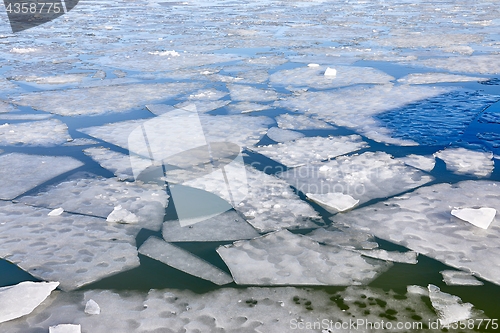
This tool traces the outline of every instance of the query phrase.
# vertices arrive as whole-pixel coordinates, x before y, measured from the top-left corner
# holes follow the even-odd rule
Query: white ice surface
[[[116,222],[127,217],[134,221],[133,229],[148,228],[154,230],[159,230],[163,222],[163,218],[168,201],[168,196],[164,188],[154,184],[142,184],[138,182],[121,182],[113,178],[100,178],[89,175],[80,175],[50,187],[43,192],[33,196],[26,196],[19,199],[23,203],[36,206],[54,209],[61,206],[65,211],[99,217],[106,219],[118,206],[122,206],[121,213],[115,212],[115,218],[111,217],[110,222]]]
[[[479,208],[459,208],[451,210],[451,215],[452,215],[460,219],[470,223],[478,227],[483,229],[487,229],[493,221],[496,214],[496,210],[492,208],[486,207],[481,207]]]
[[[100,307],[97,302],[93,301],[95,300],[89,299],[91,300],[88,300],[85,306],[85,310],[84,310],[86,314],[95,315],[99,315],[101,311]]]
[[[109,225],[104,219],[86,216],[63,213],[59,216],[47,216],[50,210],[27,206],[23,204],[13,204],[9,202],[0,202],[0,221],[0,257],[12,262],[34,276],[47,281],[59,281],[61,290],[72,290],[84,285],[125,270],[133,268],[139,265],[135,243],[135,236],[128,234],[126,230],[119,225]]]
[[[0,323],[2,323],[14,319],[19,318],[31,313],[32,311],[44,301],[59,284],[58,282],[34,282],[26,281],[18,284],[0,288]]]
[[[83,88],[58,91],[53,91],[35,92],[18,96],[14,101],[17,104],[23,106],[30,106],[34,109],[66,116],[83,115],[96,115],[117,112],[124,112],[134,108],[137,108],[149,103],[159,102],[166,99],[173,98],[184,93],[197,89],[200,85],[193,83],[163,83],[161,84],[136,84]]]
[[[195,108],[196,112],[204,113],[212,111],[223,107],[229,104],[232,101],[226,100],[188,100],[188,101],[176,104],[174,107],[180,109],[191,108]]]
[[[62,208],[57,208],[53,210],[48,213],[48,216],[60,216],[64,211],[64,209]]]
[[[260,235],[257,231],[234,211],[227,211],[227,212],[189,226],[181,226],[178,220],[164,222],[162,234],[164,239],[168,242],[186,242],[225,241],[230,241],[254,238]]]
[[[357,250],[357,252],[365,256],[382,260],[393,262],[403,263],[410,264],[417,264],[418,262],[417,258],[418,254],[413,251],[402,252],[394,251],[388,251],[381,249],[372,249],[370,250]]]
[[[261,102],[268,102],[277,100],[278,96],[276,92],[272,90],[265,90],[239,84],[227,85],[231,96],[231,100],[236,101]]]
[[[373,236],[367,233],[354,229],[347,228],[343,230],[330,230],[322,228],[319,228],[307,234],[306,236],[318,242],[329,245],[344,247],[353,250],[371,250],[377,248],[378,244]]]
[[[334,127],[330,125],[323,121],[313,118],[307,116],[302,114],[293,114],[285,113],[287,114],[282,114],[276,117],[276,121],[278,125],[278,127],[283,129],[298,130],[324,129],[334,129]]]
[[[53,178],[66,172],[70,171],[83,165],[81,162],[70,157],[46,156],[31,155],[16,153],[8,153],[0,156],[0,199],[12,199],[41,184]]]
[[[310,238],[300,235],[295,235],[287,230],[283,230],[250,240],[239,241],[229,245],[219,247],[217,251],[230,270],[236,283],[243,285],[355,285],[366,284],[375,278],[378,274],[387,269],[388,265],[381,261],[366,262],[358,253],[338,247],[321,245]]]
[[[230,103],[227,107],[229,110],[230,114],[244,114],[248,113],[261,111],[269,109],[273,107],[270,105],[266,105],[258,103],[250,102],[241,102],[237,103]]]
[[[299,132],[288,130],[282,129],[278,127],[272,127],[267,131],[267,136],[271,139],[276,142],[283,143],[289,141],[291,141],[304,137],[305,135]]]
[[[53,117],[53,115],[49,114],[19,114],[12,112],[13,113],[8,113],[2,114],[0,109],[0,120],[44,120]],[[0,108],[2,104],[0,102]]]
[[[81,325],[69,324],[60,324],[56,326],[50,326],[49,329],[49,333],[81,333]]]
[[[71,140],[66,124],[56,119],[49,120],[10,124],[6,123],[0,126],[0,145],[8,146],[12,145],[16,146],[21,145],[25,146],[46,147],[59,145]]]
[[[161,262],[169,266],[173,267],[186,273],[214,283],[214,284],[221,285],[227,284],[233,282],[232,277],[220,269],[189,252],[155,237],[151,237],[143,243],[139,249],[139,253]]]
[[[356,206],[360,201],[355,199],[351,196],[346,194],[338,193],[314,194],[310,193],[306,193],[307,198],[315,202],[324,208],[328,211],[332,213],[343,212],[348,210]]]
[[[397,80],[399,82],[405,84],[428,84],[446,82],[465,82],[474,81],[479,82],[488,80],[487,78],[481,77],[476,77],[443,73],[414,73],[406,76]]]
[[[411,154],[407,156],[400,159],[405,163],[405,164],[416,168],[419,169],[430,172],[434,167],[436,162],[434,157],[428,156],[424,156]]]
[[[496,74],[500,73],[500,60],[496,54],[485,54],[483,55],[461,56],[456,56],[445,58],[441,57],[421,60],[417,61],[418,64],[433,68],[436,68],[456,72],[462,72],[480,74]]]
[[[462,271],[445,270],[440,272],[443,277],[443,281],[448,285],[474,286],[479,286],[484,284],[483,282],[477,279],[470,273]]]
[[[320,137],[312,137],[300,138],[294,141],[277,144],[258,147],[251,149],[282,164],[290,168],[305,165],[311,164],[359,150],[368,146],[358,135],[352,135],[348,136]]]
[[[476,227],[451,215],[450,211],[455,207],[466,207],[485,206],[500,209],[498,197],[500,190],[499,183],[487,181],[464,181],[454,185],[446,184],[439,184],[427,187],[422,187],[414,192],[366,207],[357,209],[341,215],[336,215],[333,219],[337,222],[371,233],[380,238],[397,243],[424,255],[431,257],[453,267],[471,272],[478,276],[500,285],[500,246],[498,242],[500,238],[500,218],[498,214],[490,227],[486,230]]]
[[[63,144],[63,146],[77,146],[94,145],[100,143],[96,141],[88,138],[76,138]]]
[[[434,156],[444,161],[447,169],[457,174],[473,175],[479,177],[488,177],[492,172],[494,168],[493,154],[491,152],[475,151],[464,148],[450,148],[434,153]]]
[[[432,177],[428,176],[416,169],[407,166],[399,160],[384,152],[366,152],[360,155],[346,156],[341,156],[327,162],[302,166],[279,174],[278,176],[303,193],[321,194],[332,193],[341,193],[349,195],[362,204],[372,199],[391,196],[419,186],[431,181]]]
[[[428,287],[429,293],[429,297],[434,308],[439,317],[439,321],[441,325],[447,325],[461,321],[465,321],[472,317],[472,309],[473,305],[469,303],[463,303],[459,297],[442,292],[441,293],[440,288],[431,284]]]

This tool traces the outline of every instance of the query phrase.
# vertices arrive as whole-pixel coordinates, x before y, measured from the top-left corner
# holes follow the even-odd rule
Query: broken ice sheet
[[[459,147],[461,148],[448,148],[434,154],[434,156],[443,160],[446,164],[446,168],[454,173],[459,174],[472,175],[480,177],[488,177],[492,172],[494,168],[493,154],[491,152],[475,151]]]
[[[238,103],[230,103],[227,107],[231,115],[232,114],[237,114],[242,113],[242,114],[261,111],[270,109],[274,106],[250,102],[242,102]]]
[[[488,80],[488,78],[480,77],[476,77],[461,75],[452,74],[444,73],[414,73],[406,76],[397,80],[399,82],[405,84],[426,84],[446,82],[465,82],[474,81],[479,82]]]
[[[352,197],[352,196],[340,193],[334,193],[318,194],[306,193],[307,198],[315,202],[322,207],[328,211],[332,213],[343,212],[348,210],[356,206],[360,202]]]
[[[434,157],[432,156],[424,156],[411,154],[407,156],[400,159],[405,163],[405,164],[416,168],[422,170],[430,172],[434,169],[435,165],[436,162]]]
[[[265,90],[244,85],[238,84],[227,85],[231,96],[231,100],[236,101],[261,102],[267,102],[274,101],[278,99],[277,93],[273,90]]]
[[[337,223],[341,223],[373,234],[378,237],[393,242],[430,257],[456,268],[466,270],[494,283],[500,284],[500,247],[498,243],[500,236],[500,218],[498,214],[488,229],[484,230],[452,216],[450,212],[453,207],[464,207],[485,206],[500,209],[498,197],[500,186],[497,182],[485,181],[464,181],[453,185],[447,184],[439,184],[420,188],[413,192],[343,214],[334,216],[333,220]]]
[[[448,285],[474,286],[479,286],[484,284],[483,282],[477,279],[470,273],[462,271],[445,270],[440,272],[443,277],[443,281]]]
[[[251,149],[290,168],[311,164],[359,150],[368,146],[359,135],[349,135],[351,136],[319,137],[312,137],[300,138],[295,141],[253,148]]]
[[[58,282],[35,282],[27,281],[14,285],[0,288],[0,323],[12,320],[29,314],[46,299],[59,284]]]
[[[6,202],[0,202],[0,218],[2,222],[0,226],[0,257],[13,263],[34,276],[47,281],[59,281],[61,290],[72,290],[110,275],[139,266],[134,236],[128,234],[122,225],[108,224],[104,219],[93,217],[64,213],[59,216],[47,216],[51,210]]]
[[[319,67],[303,67],[287,70],[278,71],[270,76],[271,83],[275,85],[295,87],[295,89],[299,87],[321,89],[335,88],[357,84],[385,84],[395,79],[393,77],[377,69],[369,67],[347,66],[336,66],[329,68],[330,72],[327,73],[328,68],[324,65]],[[328,75],[333,69],[336,70],[336,75]]]
[[[0,199],[8,200],[13,199],[31,189],[42,184],[47,181],[57,176],[82,166],[84,164],[79,161],[70,157],[56,156],[47,156],[31,155],[16,153],[5,154],[0,156]]]
[[[323,129],[334,129],[334,127],[323,121],[309,117],[303,114],[290,114],[286,113],[288,114],[283,114],[276,117],[276,121],[279,128],[293,130],[300,130]]]
[[[457,208],[452,210],[450,214],[462,220],[470,223],[480,228],[484,229],[488,229],[489,226],[494,219],[496,214],[496,210],[492,208],[486,207],[482,207],[478,208]]]
[[[201,259],[189,252],[155,237],[151,237],[143,243],[139,249],[139,253],[161,262],[169,266],[173,267],[186,273],[214,283],[214,284],[221,285],[227,284],[233,282],[232,277],[228,274],[215,266]]]
[[[234,211],[231,210],[189,226],[181,226],[178,220],[172,221],[167,221],[163,223],[163,238],[168,242],[190,242],[221,241],[230,241],[255,238],[260,235],[252,226]]]
[[[463,55],[444,58],[440,57],[420,60],[416,62],[420,65],[423,65],[427,67],[437,68],[455,72],[477,73],[482,74],[500,74],[500,58],[495,54],[484,54],[480,55],[463,56]]]
[[[301,166],[278,174],[279,177],[285,180],[292,186],[303,193],[319,194],[338,193],[349,195],[362,204],[372,199],[388,197],[422,185],[432,180],[431,177],[416,169],[407,166],[399,160],[384,152],[366,152],[359,155],[341,156],[327,162]]]
[[[306,236],[318,242],[334,246],[338,246],[353,250],[369,250],[377,248],[378,244],[373,236],[367,233],[354,229],[346,228],[342,230],[332,230],[323,228],[319,228],[307,234]]]
[[[209,101],[201,100],[193,100],[195,101],[188,100],[188,101],[181,103],[176,104],[174,107],[180,109],[191,108],[198,112],[202,113],[206,113],[224,107],[231,102],[228,100],[207,100]]]
[[[11,145],[16,146],[21,145],[25,146],[48,147],[59,145],[71,140],[66,124],[56,119],[49,120],[10,124],[6,123],[0,126],[0,145],[7,146]]]
[[[49,327],[49,333],[81,333],[81,325],[69,324],[60,324],[58,325]]]
[[[163,222],[163,217],[165,213],[165,208],[168,204],[168,196],[164,188],[154,184],[142,184],[138,182],[121,182],[113,178],[101,178],[89,175],[76,175],[69,179],[46,189],[37,195],[21,197],[20,201],[26,204],[54,209],[62,206],[64,211],[106,218],[120,205],[125,213],[126,211],[137,216],[137,224],[129,227],[134,229],[147,228],[154,230],[159,230]]]
[[[388,269],[389,265],[381,261],[367,261],[359,254],[339,247],[325,246],[318,243],[307,237],[300,235],[295,235],[285,229],[252,240],[236,242],[232,245],[222,246],[216,250],[229,268],[236,283],[244,285],[355,285],[366,284],[373,280],[380,273]]]
[[[428,286],[429,293],[429,297],[434,308],[439,317],[439,321],[442,326],[447,325],[461,321],[464,321],[472,317],[473,315],[472,311],[473,305],[469,303],[463,303],[459,297],[442,292],[440,290],[437,286],[430,284]]]
[[[276,142],[282,143],[295,140],[304,137],[305,135],[299,132],[289,130],[285,130],[278,127],[272,127],[267,131],[267,136],[272,140]]]
[[[24,94],[19,96],[14,99],[14,103],[24,106],[29,106],[37,110],[53,113],[65,116],[84,115],[97,115],[115,112],[125,112],[131,109],[141,107],[145,104],[150,103],[159,102],[199,88],[199,84],[193,83],[162,83],[160,84],[134,84],[71,89],[56,91],[33,92],[28,94]]]

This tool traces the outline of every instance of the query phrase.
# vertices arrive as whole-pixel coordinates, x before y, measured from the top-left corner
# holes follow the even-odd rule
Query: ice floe
[[[354,229],[345,228],[342,230],[332,230],[321,228],[319,228],[307,234],[306,236],[318,242],[334,246],[338,246],[353,250],[371,250],[377,248],[378,244],[373,236],[373,235]]]
[[[270,105],[266,105],[258,103],[250,102],[242,102],[238,103],[232,103],[227,106],[228,110],[229,110],[230,114],[236,114],[240,113],[242,114],[261,111],[270,109],[273,107]]]
[[[234,282],[231,276],[225,272],[209,263],[197,257],[189,252],[155,237],[151,237],[143,243],[139,249],[139,253],[182,271],[202,279],[210,281],[218,285],[222,285]]]
[[[451,215],[452,215],[462,220],[470,223],[478,227],[483,229],[487,229],[493,221],[496,214],[496,210],[492,208],[484,207],[478,208],[459,208],[451,210]]]
[[[232,245],[219,247],[217,251],[229,268],[236,283],[244,285],[354,285],[365,284],[372,280],[380,273],[389,267],[383,262],[368,262],[357,253],[340,247],[324,246],[309,238],[301,235],[295,235],[285,229],[255,239],[236,242]]]
[[[446,82],[465,82],[474,81],[479,82],[488,80],[487,78],[481,77],[476,77],[443,73],[414,73],[406,76],[397,80],[398,82],[406,84],[428,84]]]
[[[159,231],[163,222],[163,217],[165,213],[165,208],[168,204],[168,196],[164,188],[157,185],[126,182],[121,182],[111,178],[100,178],[90,175],[76,175],[70,179],[52,186],[33,196],[26,196],[19,199],[23,203],[36,206],[54,209],[61,207],[67,212],[77,213],[104,218],[111,222],[133,223],[138,225],[132,227],[136,229],[141,227]]]
[[[84,164],[79,161],[70,157],[56,156],[47,156],[31,155],[16,153],[9,153],[0,156],[0,199],[8,200],[12,199],[45,182],[57,176],[82,166]]]
[[[360,201],[355,199],[351,196],[346,194],[338,193],[314,194],[310,193],[306,193],[307,198],[315,202],[324,208],[328,211],[333,213],[342,212],[346,211],[356,206]]]
[[[275,118],[279,128],[293,130],[301,130],[324,129],[334,129],[334,127],[323,121],[306,116],[308,115],[298,114],[291,114],[287,113],[279,115]]]
[[[49,333],[81,333],[81,325],[69,324],[60,324],[56,326],[50,326],[49,329]]]
[[[470,273],[462,271],[446,270],[440,272],[443,277],[443,281],[448,285],[452,285],[473,286],[478,286],[483,285],[483,282],[477,279]]]
[[[472,272],[476,275],[495,283],[500,284],[499,273],[500,248],[498,242],[500,235],[500,222],[498,214],[488,229],[484,230],[452,216],[450,212],[455,207],[479,207],[483,206],[500,209],[498,197],[499,189],[498,183],[489,181],[464,181],[454,185],[446,184],[439,184],[421,188],[411,193],[366,207],[356,209],[345,214],[333,216],[334,221],[371,233],[378,237],[397,243],[424,255],[434,258],[456,268]]]
[[[10,124],[6,123],[0,126],[0,145],[6,146],[10,145],[19,146],[17,145],[30,146],[47,147],[59,145],[71,140],[71,138],[68,133],[68,127],[59,120],[55,119],[49,120]]]
[[[428,287],[429,293],[429,297],[431,301],[432,305],[436,311],[438,315],[440,324],[444,326],[461,321],[464,321],[472,317],[472,311],[473,305],[469,303],[463,303],[459,297],[442,292],[437,286],[430,284]]]
[[[50,210],[5,202],[0,202],[0,218],[2,222],[0,226],[0,257],[14,263],[34,276],[44,280],[60,282],[60,288],[64,290],[72,290],[110,275],[139,266],[134,236],[128,234],[127,230],[116,224],[108,224],[104,219],[86,216],[65,214],[58,216],[48,216]]]
[[[402,161],[407,165],[429,172],[433,170],[436,162],[434,157],[428,156],[424,156],[412,154],[409,155],[400,159]]]
[[[295,141],[253,148],[253,150],[282,164],[290,168],[307,164],[311,164],[359,150],[368,146],[359,135],[349,135],[351,136],[319,137],[309,137],[296,139]]]
[[[338,193],[349,195],[362,204],[372,199],[388,197],[422,185],[432,180],[431,177],[416,169],[407,166],[399,160],[384,152],[366,152],[362,154],[338,157],[325,163],[310,164],[282,172],[278,176],[286,181],[292,186],[303,193],[319,194]]]
[[[34,109],[66,116],[85,115],[97,115],[106,113],[123,112],[136,108],[141,107],[145,104],[159,102],[199,88],[199,85],[195,83],[163,83],[161,84],[135,84],[95,87],[88,88],[70,89],[59,91],[53,91],[35,92],[28,94],[21,95],[15,98],[14,103],[24,106],[30,106]]]
[[[413,251],[402,252],[394,251],[388,251],[381,249],[373,249],[369,250],[357,250],[357,252],[365,256],[382,260],[393,262],[403,263],[410,264],[417,264],[417,258],[418,254]]]
[[[231,96],[231,100],[235,101],[268,102],[277,100],[278,96],[276,92],[272,90],[265,90],[239,84],[227,85]]]
[[[59,284],[58,282],[32,282],[28,281],[26,282],[22,282],[16,285],[4,287],[0,288],[0,323],[1,323],[25,316],[29,314],[44,301]]]
[[[276,142],[283,143],[289,141],[291,141],[304,137],[305,135],[299,132],[288,130],[282,129],[278,127],[272,127],[267,131],[267,136],[271,139]]]
[[[492,172],[494,168],[493,154],[491,152],[475,151],[459,147],[461,148],[449,148],[435,153],[434,156],[444,161],[447,169],[457,174],[473,175],[479,177],[488,177]]]
[[[500,61],[496,55],[492,54],[485,54],[483,55],[459,56],[444,58],[436,58],[426,59],[418,61],[419,64],[429,67],[442,69],[455,72],[477,73],[482,74],[500,74]]]
[[[180,242],[231,241],[254,238],[260,235],[252,226],[234,211],[228,211],[223,213],[189,226],[182,226],[178,220],[164,222],[163,227],[163,238],[168,242]]]
[[[44,120],[53,117],[53,115],[49,114],[21,114],[11,113],[1,114],[1,110],[0,113],[0,119],[3,120]],[[1,103],[0,106],[1,108]]]
[[[97,302],[93,301],[95,300],[89,299],[91,300],[88,300],[85,306],[85,313],[91,315],[99,315],[101,311],[100,307]]]

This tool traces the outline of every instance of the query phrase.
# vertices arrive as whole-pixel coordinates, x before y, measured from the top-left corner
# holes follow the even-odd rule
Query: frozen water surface
[[[477,280],[471,273],[460,271],[447,270],[439,272],[443,275],[443,281],[448,285],[452,285],[473,286],[478,286],[483,285],[483,281]]]
[[[494,168],[493,155],[491,152],[475,151],[464,148],[449,148],[433,154],[442,160],[446,163],[446,168],[454,173],[472,175],[479,177],[488,177],[492,172]]]
[[[267,131],[267,136],[272,140],[279,143],[283,143],[289,141],[291,141],[304,137],[305,135],[299,132],[289,130],[285,130],[278,127],[272,127]]]
[[[410,74],[402,78],[398,79],[398,82],[409,84],[428,84],[446,82],[455,82],[482,81],[486,81],[489,79],[482,77],[475,77],[471,76],[459,75],[444,73],[417,73],[415,74]]]
[[[286,113],[276,117],[276,121],[279,128],[293,130],[300,130],[323,129],[333,129],[334,127],[325,122],[317,119],[311,118],[306,115],[300,114],[292,114]]]
[[[405,164],[428,172],[434,169],[435,165],[436,162],[434,157],[428,156],[424,156],[411,154],[401,159]]]
[[[6,146],[11,145],[20,145],[46,147],[59,145],[71,140],[67,130],[68,130],[67,126],[59,120],[53,119],[52,120],[29,122],[25,123],[18,123],[12,124],[6,123],[0,126],[0,145]]]
[[[50,326],[49,329],[49,333],[81,333],[81,325],[67,324],[60,324],[56,326]]]

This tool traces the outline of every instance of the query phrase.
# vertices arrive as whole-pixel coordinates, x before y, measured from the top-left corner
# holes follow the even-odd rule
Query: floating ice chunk
[[[56,326],[50,326],[49,329],[49,333],[81,333],[81,325],[77,324],[60,324]]]
[[[282,164],[290,168],[322,161],[328,159],[358,150],[369,146],[357,135],[349,135],[351,136],[323,137],[311,137],[301,138],[294,141],[281,144],[258,147],[251,149]]]
[[[218,247],[217,251],[229,268],[236,283],[246,285],[340,285],[365,284],[372,280],[381,272],[389,267],[382,262],[367,263],[358,253],[337,247],[323,246],[307,237],[293,234],[285,229],[252,240],[236,242],[232,245]]]
[[[343,212],[348,210],[352,208],[358,204],[359,200],[354,199],[352,196],[340,193],[334,193],[318,194],[306,193],[306,196],[311,200],[317,203],[328,211],[332,213]]]
[[[440,291],[440,288],[434,285],[430,284],[428,286],[429,293],[429,297],[434,308],[439,317],[439,321],[442,326],[447,325],[461,321],[466,320],[472,317],[472,309],[473,305],[469,303],[463,303],[459,297],[448,294]]]
[[[121,225],[108,225],[104,219],[79,215],[72,215],[66,214],[56,217],[47,216],[50,210],[5,202],[0,202],[0,218],[3,222],[0,226],[0,257],[10,261],[14,263],[34,276],[46,280],[56,280],[60,282],[60,288],[64,290],[72,290],[110,275],[139,266],[134,236],[129,234]]]
[[[151,237],[143,243],[139,249],[139,253],[164,263],[170,266],[194,276],[210,281],[218,285],[223,285],[233,282],[231,276],[213,265],[178,247],[154,237]]]
[[[130,224],[137,223],[139,222],[139,218],[133,213],[125,209],[120,205],[119,205],[115,207],[114,207],[113,211],[107,216],[106,221],[109,222]]]
[[[226,94],[228,93],[215,89],[211,88],[213,89],[208,89],[200,90],[196,92],[189,95],[188,98],[190,100],[209,101],[213,101],[218,100],[228,95]]]
[[[61,74],[63,75],[41,76],[16,76],[11,79],[18,81],[24,81],[30,83],[34,83],[42,85],[46,84],[51,85],[64,85],[74,83],[81,83],[89,75],[85,74]]]
[[[96,301],[95,303],[95,301],[91,299],[87,301],[84,312],[87,314],[92,315],[99,315],[101,311],[100,307]]]
[[[1,114],[1,106],[2,104],[0,102],[0,119],[5,120],[44,120],[53,117],[53,115],[49,114],[16,114],[12,113],[6,114]]]
[[[427,59],[418,61],[419,64],[429,67],[442,69],[455,72],[479,73],[482,74],[500,74],[500,61],[496,55],[497,54],[486,54],[484,55],[460,56],[456,56],[445,58],[440,57],[438,58]]]
[[[171,111],[175,110],[176,108],[170,105],[162,104],[150,104],[146,105],[146,108],[152,113],[159,116]]]
[[[70,171],[83,165],[81,162],[70,157],[48,156],[29,155],[16,153],[11,153],[0,156],[0,199],[9,200],[14,198],[39,185],[53,178],[66,172]]]
[[[445,162],[447,169],[457,174],[463,174],[474,175],[480,177],[488,177],[492,172],[494,168],[493,154],[490,152],[474,151],[464,148],[450,148],[434,153],[434,156],[439,158]]]
[[[470,273],[462,271],[445,270],[440,272],[443,277],[443,281],[448,285],[474,286],[478,286],[483,285],[482,281],[478,280]]]
[[[0,100],[0,115],[1,119],[6,119],[5,117],[6,115],[2,113],[7,113],[15,110],[15,108],[10,104],[6,102]],[[0,82],[0,89],[1,87],[1,80]]]
[[[273,106],[256,103],[250,102],[243,102],[239,103],[232,103],[228,105],[228,109],[229,109],[231,113],[242,113],[242,114],[261,111],[266,110],[272,108],[272,107]]]
[[[409,285],[411,286],[407,286],[407,292],[410,294],[419,295],[428,297],[429,295],[429,290],[426,288],[420,286],[414,285]]]
[[[48,213],[48,216],[60,216],[64,211],[64,209],[62,208],[57,208],[53,210]]]
[[[402,162],[383,152],[366,152],[359,155],[337,157],[333,160],[323,163],[306,165],[278,174],[278,176],[303,193],[319,194],[334,193],[341,193],[351,196],[361,204],[373,199],[391,196],[419,186],[431,181],[432,177],[426,175],[420,171],[404,165]]]
[[[289,130],[285,130],[277,127],[272,127],[267,131],[267,136],[274,141],[282,143],[284,142],[291,141],[304,137],[305,135],[301,133]]]
[[[66,142],[71,139],[68,133],[68,127],[58,119],[52,119],[51,120],[12,124],[5,124],[0,126],[0,145],[17,145],[21,144],[27,146],[41,146],[46,147],[55,146]]]
[[[334,127],[323,121],[308,117],[307,115],[299,114],[283,114],[276,117],[276,121],[278,125],[278,127],[283,129],[298,130],[324,129],[334,129]]]
[[[483,229],[487,229],[493,221],[496,214],[496,210],[492,208],[484,207],[479,208],[463,208],[453,209],[450,214],[462,220],[470,223],[478,227]]]
[[[60,91],[51,91],[37,92],[21,95],[14,100],[16,104],[24,106],[30,106],[38,110],[66,116],[83,115],[96,115],[113,112],[124,112],[134,108],[140,107],[148,103],[158,102],[169,98],[173,98],[179,95],[199,88],[199,85],[195,83],[163,83],[161,84],[133,84],[71,89]]]
[[[418,254],[413,251],[402,252],[394,251],[388,251],[381,249],[374,249],[370,250],[358,250],[357,252],[365,256],[378,259],[385,260],[392,262],[404,263],[409,264],[417,264],[418,262],[417,258]]]
[[[329,67],[325,70],[324,76],[331,77],[335,77],[337,74],[337,70]]]
[[[488,78],[476,77],[467,76],[444,73],[414,73],[406,76],[402,78],[398,79],[398,82],[406,84],[426,84],[446,82],[463,82],[474,81],[479,82],[488,80]]]
[[[151,161],[140,157],[136,155],[128,155],[113,151],[107,148],[99,147],[91,147],[83,150],[85,154],[89,156],[100,164],[104,168],[114,173],[114,174],[118,179],[130,181],[134,180],[134,175],[131,161],[136,168],[145,169],[151,165]]]
[[[335,230],[331,231],[323,228],[319,228],[306,235],[308,237],[318,242],[323,243],[328,245],[344,247],[348,249],[355,250],[369,250],[377,248],[378,244],[372,235],[363,232],[355,229]]]
[[[498,197],[499,189],[499,183],[487,181],[465,181],[454,185],[442,184],[419,188],[414,192],[366,207],[356,209],[347,213],[335,216],[335,222],[344,224],[371,233],[380,238],[399,244],[424,255],[431,257],[457,269],[470,271],[475,275],[500,285],[500,250],[498,243],[500,236],[500,219],[497,215],[490,227],[486,230],[481,229],[457,219],[450,215],[450,208],[460,206],[485,206],[500,209]]]
[[[311,63],[306,66],[313,68],[314,67],[319,67],[320,65],[319,64]]]
[[[94,145],[99,143],[100,142],[91,139],[85,138],[77,138],[63,144],[63,146],[77,146]]]
[[[434,167],[436,162],[434,157],[417,155],[412,154],[402,158],[401,159],[405,164],[416,168],[419,169],[430,172]]]
[[[58,282],[21,282],[19,284],[0,288],[0,323],[4,322],[24,316],[30,313],[44,301],[59,284]]]
[[[278,96],[276,92],[272,90],[265,90],[243,85],[237,84],[227,85],[231,96],[231,100],[236,101],[261,102],[266,102],[278,100]]]
[[[174,50],[170,51],[160,51],[150,52],[148,53],[152,55],[165,56],[169,56],[176,57],[180,56],[180,54]]]
[[[189,226],[182,227],[178,221],[168,221],[163,224],[163,238],[168,242],[184,242],[217,241],[230,241],[255,238],[259,236],[258,232],[234,211],[229,211],[216,216]]]
[[[115,179],[95,178],[90,175],[81,178],[77,174],[78,178],[70,179],[50,187],[46,191],[33,196],[27,196],[20,198],[21,202],[32,205],[51,208],[63,207],[65,211],[107,218],[109,222],[134,223],[133,229],[148,228],[154,230],[159,230],[163,222],[163,217],[169,200],[164,188],[157,185],[125,182],[120,182]],[[119,205],[122,209],[116,209]]]
[[[231,102],[228,100],[188,100],[188,101],[181,103],[175,105],[174,107],[178,109],[189,110],[189,108],[193,108],[196,112],[205,113],[224,107]]]

